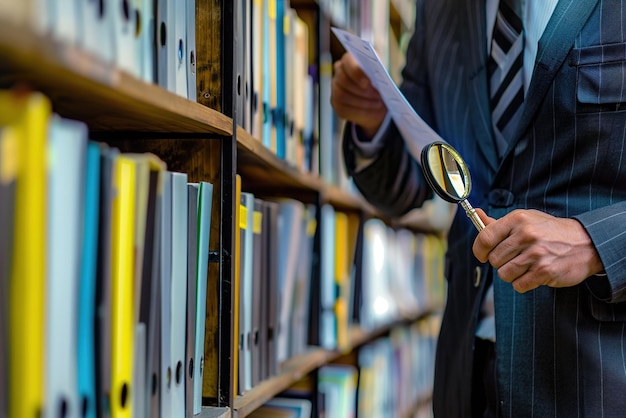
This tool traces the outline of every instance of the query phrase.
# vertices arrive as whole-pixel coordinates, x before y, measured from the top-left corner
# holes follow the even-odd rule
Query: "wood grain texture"
[[[222,109],[224,92],[222,90],[223,70],[222,27],[223,21],[222,2],[218,0],[196,0],[196,33],[202,36],[196,36],[197,72],[197,97],[198,102],[219,112],[227,113]]]
[[[103,62],[75,47],[37,34],[26,28],[4,20],[0,14],[0,86],[7,87],[18,85],[41,91],[49,97],[56,112],[65,117],[85,121],[92,131],[124,131],[147,132],[232,134],[232,120],[219,112],[169,92],[154,84],[147,83],[130,75],[108,63]]]

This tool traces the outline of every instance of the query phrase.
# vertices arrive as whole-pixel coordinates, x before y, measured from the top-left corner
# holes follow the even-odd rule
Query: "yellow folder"
[[[44,327],[46,254],[45,241],[46,221],[46,174],[47,170],[46,153],[47,125],[52,110],[48,99],[39,93],[19,93],[0,91],[0,126],[5,140],[13,143],[16,156],[17,180],[16,184],[13,258],[10,288],[10,328],[9,417],[34,418],[43,414],[44,358],[45,331]]]
[[[112,318],[111,333],[111,397],[110,401],[112,418],[130,418],[132,409],[131,400],[134,339],[133,327],[134,260],[135,210],[136,193],[135,189],[137,172],[136,161],[121,154],[115,162],[113,178],[115,193],[112,210],[112,290],[111,313]]]
[[[335,236],[335,283],[338,293],[335,302],[335,312],[337,328],[337,347],[341,350],[346,350],[349,346],[349,322],[348,313],[350,282],[349,271],[348,248],[349,244],[348,239],[348,216],[342,212],[335,212],[335,223],[336,227]]]

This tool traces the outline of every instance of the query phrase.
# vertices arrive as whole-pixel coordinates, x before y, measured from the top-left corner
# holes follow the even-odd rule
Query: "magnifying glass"
[[[471,190],[471,180],[469,170],[465,162],[457,151],[446,142],[436,141],[424,147],[421,154],[421,163],[423,171],[427,181],[436,194],[448,202],[460,204],[478,231],[482,231],[485,226],[467,199]]]

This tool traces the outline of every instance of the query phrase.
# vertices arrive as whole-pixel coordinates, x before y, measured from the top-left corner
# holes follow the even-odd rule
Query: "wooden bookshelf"
[[[253,189],[267,196],[277,193],[283,194],[297,194],[303,200],[310,202],[314,201],[314,197],[325,185],[319,177],[299,171],[277,156],[257,139],[240,127],[237,127],[237,158],[238,172],[242,175],[243,181],[242,185],[243,189]]]
[[[288,388],[305,376],[321,366],[331,363],[346,354],[351,352],[366,343],[385,336],[395,327],[407,325],[429,316],[439,310],[433,306],[411,316],[393,321],[372,331],[366,331],[359,327],[353,326],[350,331],[350,345],[343,350],[328,350],[320,348],[312,348],[307,352],[293,357],[284,362],[278,375],[262,382],[243,395],[235,398],[233,406],[233,410],[237,417],[241,418],[249,415],[256,409],[272,398]]]
[[[224,81],[233,68],[232,48],[227,42],[232,36],[232,3],[217,0],[206,0],[197,3],[197,29],[208,36],[197,41],[197,49],[208,53],[198,59],[198,91],[202,93],[195,102],[137,78],[73,45],[61,42],[8,19],[0,12],[0,88],[19,88],[37,90],[49,97],[55,112],[64,117],[85,122],[96,139],[111,143],[128,152],[154,152],[168,163],[168,169],[189,173],[189,181],[211,181],[219,202],[214,201],[213,220],[210,249],[214,258],[209,268],[216,296],[208,301],[206,328],[205,359],[210,371],[205,371],[204,401],[225,407],[203,407],[200,418],[247,417],[260,406],[317,369],[357,350],[361,346],[386,335],[395,327],[408,325],[439,311],[438,307],[426,309],[370,331],[354,326],[350,331],[349,346],[342,350],[327,350],[311,347],[307,352],[284,361],[278,375],[262,382],[243,395],[233,399],[232,379],[228,375],[232,370],[232,351],[236,343],[229,341],[232,309],[229,291],[223,291],[231,285],[233,266],[229,218],[234,211],[232,194],[234,172],[242,175],[243,189],[253,191],[261,197],[290,197],[306,203],[329,203],[339,211],[363,213],[367,217],[384,218],[358,194],[327,184],[316,175],[300,171],[278,157],[244,129],[235,126],[231,117],[234,98],[229,98],[232,81]],[[309,24],[315,23],[320,12],[317,0],[291,0],[292,7],[309,10],[304,16]],[[342,48],[329,32],[323,35],[330,39],[333,56],[338,57]],[[415,409],[431,399],[426,395],[418,401]],[[398,26],[401,15],[396,11],[391,17]],[[216,25],[220,25],[220,30],[209,30]]]
[[[21,85],[41,91],[49,97],[54,105],[54,111],[65,117],[81,120],[87,123],[92,131],[124,131],[139,132],[232,135],[232,119],[214,110],[167,91],[157,85],[147,83],[132,76],[108,63],[103,62],[78,48],[37,33],[27,27],[20,27],[0,15],[0,75],[0,84],[5,87]]]
[[[239,126],[237,132],[237,148],[238,172],[242,174],[244,190],[253,190],[266,197],[289,195],[308,203],[314,203],[318,197],[323,202],[331,204],[339,210],[350,211],[363,211],[369,216],[381,217],[380,213],[372,206],[357,192],[347,191],[335,186],[327,184],[320,178],[309,173],[301,172],[278,157],[258,140]]]

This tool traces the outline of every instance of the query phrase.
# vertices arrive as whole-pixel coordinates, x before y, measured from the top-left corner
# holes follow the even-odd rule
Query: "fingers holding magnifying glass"
[[[488,262],[498,270],[498,276],[504,281],[511,283],[517,292],[524,292],[539,286],[539,284],[534,285],[521,280],[528,271],[529,267],[528,263],[523,261],[526,257],[520,257],[525,247],[518,240],[514,233],[514,225],[505,217],[497,220],[488,216],[481,208],[475,210],[484,223],[485,227],[482,232],[478,235],[473,245],[473,252],[477,259],[483,262]]]
[[[574,219],[560,218],[535,210],[515,210],[497,220],[489,217],[481,210],[477,208],[477,212],[485,224],[485,228],[477,237],[473,245],[473,254],[482,262],[488,262],[497,269],[499,278],[510,283],[516,291],[523,293],[541,286],[564,287],[576,285],[595,273],[602,270],[602,264],[588,235],[582,226]]]

